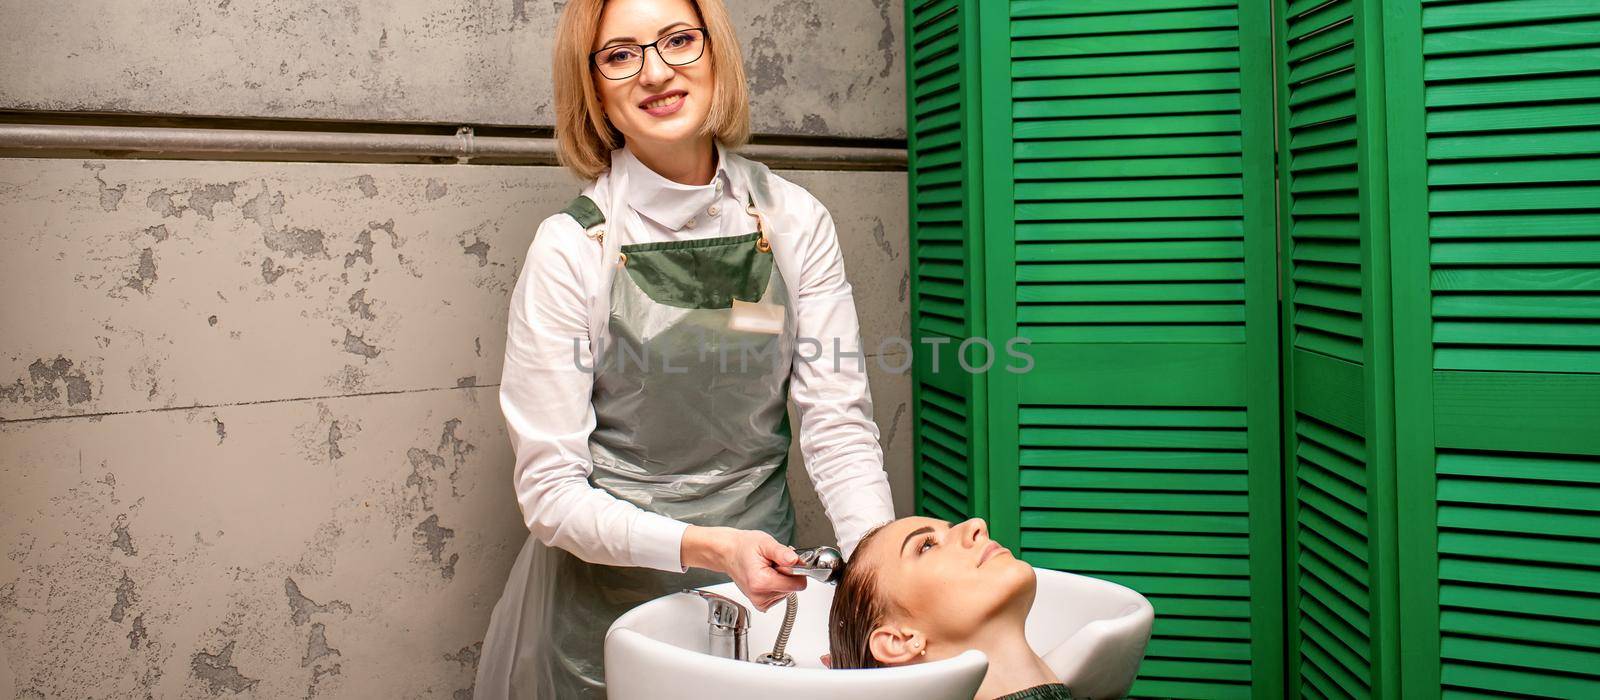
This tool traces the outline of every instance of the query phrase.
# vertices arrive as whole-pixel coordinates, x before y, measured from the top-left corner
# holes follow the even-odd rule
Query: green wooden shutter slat
[[[1074,53],[1093,54],[1139,54],[1228,49],[1236,49],[1238,39],[1235,30],[1155,33],[1138,37],[1138,41],[1130,41],[1129,37],[1120,35],[1064,38],[1022,39],[1011,42],[1013,58],[1048,57]]]
[[[1347,170],[1340,170],[1329,172],[1319,172],[1313,171],[1295,174],[1290,191],[1296,194],[1307,195],[1337,192],[1355,192],[1359,184],[1359,178],[1357,173]]]
[[[1019,19],[1111,13],[1146,12],[1222,7],[1232,7],[1233,3],[1227,0],[1079,0],[1066,5],[1057,0],[1011,0],[1010,15],[1013,19]]]
[[[1228,537],[1139,533],[1073,532],[1033,531],[1023,534],[1023,545],[1029,549],[1072,549],[1116,553],[1179,554],[1243,556],[1248,554],[1248,543],[1243,537]]]
[[[1202,493],[1139,494],[1136,498],[1124,493],[1087,492],[1074,492],[1069,499],[1060,494],[1038,489],[1023,490],[1021,501],[1024,507],[1050,508],[1070,505],[1074,507],[1110,510],[1168,510],[1201,513],[1242,513],[1246,511],[1247,502],[1243,495]]]
[[[1440,679],[1447,687],[1446,698],[1469,697],[1463,694],[1448,692],[1457,688],[1470,691],[1483,691],[1485,695],[1503,696],[1507,694],[1534,697],[1578,698],[1593,697],[1600,691],[1600,680],[1580,678],[1549,673],[1534,675],[1519,669],[1461,663],[1444,663]]]
[[[1237,177],[1191,178],[1160,180],[1108,180],[1100,181],[1084,180],[1074,181],[1070,195],[1063,196],[1061,181],[1057,180],[1046,182],[1018,182],[1015,188],[1015,195],[1019,201],[1084,200],[1150,198],[1228,197],[1242,195]]]
[[[1243,474],[1223,475],[1204,473],[1167,472],[1156,475],[1145,472],[1094,471],[1082,469],[1054,470],[1030,469],[1022,477],[1022,485],[1027,487],[1115,490],[1120,489],[1148,490],[1154,492],[1170,491],[1239,493],[1246,491],[1246,480]]]
[[[1575,240],[1535,241],[1525,240],[1493,241],[1441,241],[1434,243],[1431,261],[1438,265],[1497,265],[1504,266],[1532,264],[1553,264],[1573,267],[1600,264],[1600,236],[1593,240]],[[1501,206],[1517,204],[1502,200]]]
[[[1600,182],[1600,157],[1563,160],[1560,168],[1552,168],[1549,163],[1532,161],[1479,163],[1467,162],[1439,163],[1430,168],[1429,186],[1480,185],[1502,182],[1531,183]],[[1564,231],[1569,235],[1584,235],[1595,230],[1592,226],[1588,227],[1575,226]],[[1596,220],[1600,215],[1573,214],[1563,218],[1578,220],[1585,219]],[[1501,228],[1496,232],[1514,236],[1518,231]],[[1435,229],[1435,236],[1443,235],[1439,229]],[[1596,125],[1600,125],[1600,117],[1596,117]]]
[[[1590,623],[1600,623],[1600,608],[1587,604],[1589,599],[1563,591],[1545,591],[1516,587],[1499,588],[1479,586],[1449,585],[1440,590],[1440,604],[1447,609],[1454,608],[1483,611],[1503,625],[1509,620],[1524,622],[1529,618],[1536,620],[1545,618],[1578,620]]]
[[[1516,510],[1493,507],[1475,507],[1457,504],[1442,504],[1437,511],[1439,528],[1474,529],[1510,533],[1518,533],[1559,537],[1591,537],[1597,524],[1595,516],[1571,512]]]
[[[1033,141],[1019,140],[1016,144],[1015,156],[1019,160],[1124,158],[1199,154],[1203,155],[1236,154],[1241,152],[1240,140],[1237,134],[1211,134],[1199,135],[1161,134],[1154,136],[1126,137],[1089,140]]]
[[[1037,449],[1028,447],[1020,452],[1021,460],[1032,467],[1113,468],[1119,470],[1241,471],[1245,471],[1245,460],[1240,452],[1188,451],[1171,451],[1167,449],[1127,449],[1123,446],[1116,449],[1063,449],[1059,447],[1044,447]]]
[[[1025,22],[1013,22],[1012,36],[1014,40],[1043,37],[1077,37],[1094,35],[1135,34],[1143,35],[1153,31],[1187,30],[1231,28],[1237,25],[1237,13],[1231,8],[1220,9],[1117,13],[1056,18],[1033,18]]]
[[[1487,2],[1467,4],[1436,4],[1425,6],[1422,16],[1423,27],[1428,30],[1471,26],[1512,23],[1530,24],[1536,22],[1594,17],[1600,17],[1600,8],[1587,0],[1502,0],[1495,2]]]
[[[1600,498],[1600,488],[1591,486],[1542,482],[1527,482],[1506,480],[1444,479],[1439,483],[1439,500],[1443,501],[1552,509],[1593,510],[1596,506],[1596,498]]]
[[[1215,114],[1167,115],[1044,120],[1034,121],[1019,121],[1012,126],[1016,139],[1080,139],[1100,137],[1158,136],[1164,138],[1176,135],[1197,134],[1210,134],[1218,132],[1237,132],[1239,128],[1238,115],[1226,113]]]
[[[1166,219],[1157,221],[1124,220],[1120,221],[1086,221],[1018,222],[1016,242],[1028,242],[1074,240],[1167,240],[1197,238],[1226,238],[1242,236],[1238,219]]]
[[[1292,277],[1293,281],[1326,286],[1336,288],[1361,289],[1360,270],[1346,266],[1319,264],[1303,264],[1296,266]]]
[[[1506,51],[1579,45],[1593,42],[1593,37],[1600,33],[1600,21],[1590,20],[1552,24],[1542,24],[1428,32],[1423,37],[1423,53],[1431,59],[1458,53],[1475,53],[1485,51]]]
[[[1035,550],[1029,551],[1029,560],[1051,568],[1069,569],[1092,574],[1158,574],[1176,570],[1192,575],[1215,576],[1246,576],[1249,572],[1245,558],[1168,555],[1150,556],[1139,554],[1097,552],[1075,549],[1065,551]]]
[[[1042,78],[1056,78],[1076,76],[1123,75],[1133,76],[1170,73],[1176,71],[1213,71],[1236,70],[1238,66],[1237,52],[1209,50],[1139,55],[1085,56],[1038,58],[1014,64],[1013,77],[1019,81]]]
[[[1600,540],[1575,540],[1507,535],[1478,532],[1445,531],[1440,533],[1439,552],[1471,556],[1489,556],[1498,555],[1511,560],[1595,567],[1600,567]]]
[[[1020,266],[1017,273],[1019,282],[1078,282],[1181,281],[1238,280],[1242,274],[1242,264],[1227,262],[1153,262],[1138,264],[1110,263],[1087,264],[1054,263]]]
[[[1581,237],[1592,236],[1600,222],[1600,213],[1570,212],[1543,212],[1537,217],[1520,216],[1509,217],[1492,214],[1480,215],[1453,215],[1437,217],[1433,220],[1431,234],[1433,239],[1468,238],[1568,237]]]
[[[1014,81],[1013,98],[1020,101],[1041,98],[1055,99],[1069,97],[1103,98],[1124,95],[1154,95],[1233,91],[1239,88],[1237,71],[1215,71],[1175,77],[1171,74],[1095,76],[1060,78],[1038,78]]]
[[[1600,93],[1600,76],[1581,74],[1580,75],[1445,83],[1430,85],[1424,92],[1425,105],[1430,108],[1476,106],[1500,103],[1529,103],[1581,99]]]
[[[1238,260],[1243,258],[1243,247],[1238,241],[1227,240],[1223,241],[1162,241],[1158,246],[1142,242],[1080,242],[1053,244],[1045,243],[1019,243],[1017,257],[1019,261],[1036,262],[1067,262],[1164,260],[1169,261],[1196,260]]]
[[[1341,290],[1337,288],[1299,285],[1293,293],[1292,302],[1298,305],[1321,308],[1356,315],[1361,312],[1360,296],[1358,290]]]
[[[1302,154],[1309,155],[1310,149],[1327,148],[1342,146],[1347,147],[1339,150],[1346,158],[1353,157],[1353,148],[1357,140],[1357,127],[1354,117],[1331,120],[1324,123],[1308,125],[1297,129],[1289,135],[1288,150],[1295,152],[1295,157],[1287,164],[1297,172],[1307,169],[1304,163],[1300,162]],[[1352,160],[1346,164],[1353,164]]]
[[[1436,343],[1460,343],[1510,345],[1563,345],[1593,347],[1600,346],[1600,327],[1584,324],[1522,322],[1514,323],[1498,323],[1484,322],[1470,323],[1439,319],[1435,324],[1434,338]]]
[[[1589,595],[1600,595],[1600,572],[1589,570],[1577,570],[1560,567],[1542,566],[1528,563],[1504,561],[1480,561],[1441,556],[1440,576],[1442,580],[1506,586],[1519,586],[1556,590],[1573,591]]]
[[[1580,647],[1591,644],[1595,634],[1600,633],[1600,627],[1590,622],[1570,620],[1531,618],[1519,619],[1508,625],[1505,617],[1466,610],[1447,609],[1441,612],[1441,628],[1448,632],[1481,637],[1489,637],[1538,643],[1549,642]],[[1600,668],[1600,663],[1595,663],[1594,668]]]
[[[1018,306],[1018,322],[1027,325],[1135,324],[1188,323],[1244,323],[1244,315],[1236,304],[1216,305],[1189,304],[1164,306],[1092,305],[1072,304]]]
[[[1203,156],[1199,157],[1168,157],[1131,160],[1076,160],[1067,167],[1057,163],[1018,162],[1014,169],[1015,178],[1020,182],[1035,180],[1076,180],[1207,176],[1215,177],[1241,174],[1242,162],[1237,156]]]
[[[1346,98],[1353,99],[1356,89],[1354,70],[1340,70],[1326,73],[1291,91],[1286,102],[1292,110],[1302,110],[1310,105],[1336,98]]]
[[[1065,96],[1033,99],[1014,103],[1013,116],[1017,121],[1059,118],[1081,119],[1088,117],[1155,115],[1151,118],[1186,115],[1203,115],[1217,112],[1217,97],[1231,94],[1231,90],[1197,94],[1125,95],[1111,97],[1089,96]]]
[[[1317,5],[1314,10],[1295,17],[1288,23],[1289,30],[1285,40],[1291,44],[1298,42],[1310,34],[1317,32],[1326,32],[1328,28],[1346,24],[1353,18],[1355,3],[1344,0]]]
[[[1519,268],[1440,268],[1434,270],[1430,282],[1435,291],[1515,292],[1528,291],[1560,291],[1583,292],[1600,291],[1600,270]]]
[[[1304,38],[1288,44],[1287,50],[1282,52],[1291,66],[1336,49],[1353,41],[1348,22],[1344,24],[1326,27],[1316,33],[1307,35],[1303,34]],[[1340,3],[1348,7],[1349,3]]]
[[[1597,189],[1593,186],[1500,187],[1491,189],[1439,189],[1429,199],[1431,209],[1442,213],[1492,211],[1539,210],[1592,207]],[[1592,261],[1597,241],[1568,243],[1568,245],[1580,247],[1586,256],[1582,261]]]
[[[1572,648],[1548,644],[1543,640],[1531,645],[1495,640],[1459,637],[1451,635],[1445,637],[1443,644],[1443,656],[1448,659],[1486,664],[1494,664],[1507,657],[1527,659],[1525,665],[1529,668],[1567,673],[1586,677],[1600,688],[1600,675],[1593,673],[1600,664],[1600,653],[1590,649]]]
[[[1108,301],[1133,302],[1194,302],[1219,301],[1242,302],[1244,297],[1242,285],[1234,283],[1178,283],[1156,288],[1145,285],[1121,284],[1090,284],[1039,286],[1025,286],[1018,289],[1017,299],[1019,303],[1078,302],[1082,303]]]
[[[1194,676],[1203,677],[1213,681],[1229,681],[1246,682],[1250,680],[1248,664],[1224,663],[1210,663],[1203,661],[1170,660],[1159,658],[1147,658],[1143,667],[1144,672],[1153,677],[1180,677]]]
[[[1425,79],[1435,81],[1468,78],[1476,79],[1490,77],[1540,76],[1549,74],[1600,70],[1600,59],[1593,47],[1587,48],[1562,48],[1539,51],[1520,52],[1515,54],[1496,53],[1438,58],[1428,61]]]
[[[1023,512],[1021,520],[1024,528],[1036,529],[1053,528],[1178,533],[1248,534],[1248,522],[1243,518],[1231,515],[1212,515],[1188,513],[1162,513],[1039,509]]]

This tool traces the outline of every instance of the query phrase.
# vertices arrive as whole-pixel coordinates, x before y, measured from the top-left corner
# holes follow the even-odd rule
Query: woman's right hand
[[[792,549],[780,543],[766,532],[722,527],[703,527],[691,525],[685,531],[681,547],[681,557],[684,565],[726,573],[757,609],[763,612],[788,595],[806,589],[805,576],[781,574],[774,566],[791,565],[800,561]]]

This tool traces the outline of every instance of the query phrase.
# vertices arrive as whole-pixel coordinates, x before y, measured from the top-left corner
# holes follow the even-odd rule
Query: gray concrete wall
[[[270,3],[176,0],[109,3],[92,0],[0,0],[0,109],[17,109],[510,125],[548,125],[554,120],[548,66],[560,0],[450,0],[442,3],[401,0],[292,0]],[[865,137],[904,136],[903,0],[729,0],[727,4],[738,27],[750,78],[756,132]]]
[[[509,448],[497,400],[508,296],[536,224],[577,192],[578,183],[554,167],[0,158],[0,569],[0,697],[468,697],[483,629],[525,532],[511,492]],[[0,108],[100,112],[533,125],[548,123],[547,34],[556,3],[509,2],[252,4],[172,1],[118,4],[0,2]],[[903,134],[900,2],[734,2],[754,78],[759,133],[892,137]],[[869,348],[908,327],[905,173],[784,171],[819,197],[835,215]],[[899,509],[910,509],[910,379],[871,365],[869,374]],[[801,468],[792,470],[802,543],[833,541]]]

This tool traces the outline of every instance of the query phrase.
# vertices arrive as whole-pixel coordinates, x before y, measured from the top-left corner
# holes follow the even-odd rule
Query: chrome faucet
[[[700,596],[709,604],[708,619],[710,638],[710,655],[744,661],[749,659],[747,634],[750,622],[750,611],[741,604],[720,594],[694,589],[685,589],[681,592]],[[789,575],[802,575],[827,583],[836,583],[842,574],[844,560],[838,549],[826,546],[795,550],[800,561],[794,565],[784,565],[776,567],[781,573]],[[786,598],[786,609],[781,628],[772,652],[762,654],[755,662],[769,665],[794,666],[794,661],[785,651],[798,610],[798,596],[791,593]]]
[[[700,596],[708,602],[708,619],[711,655],[743,661],[749,660],[747,633],[749,628],[749,611],[744,606],[733,600],[717,593],[692,589],[685,589],[681,592]]]

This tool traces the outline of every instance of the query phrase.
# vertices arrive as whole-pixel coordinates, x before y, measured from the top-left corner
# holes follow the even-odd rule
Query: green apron
[[[595,348],[593,404],[597,421],[589,441],[593,465],[590,484],[640,508],[692,524],[766,531],[783,544],[791,544],[795,518],[785,477],[791,436],[787,413],[788,386],[796,336],[789,292],[762,232],[697,240],[631,244],[604,240],[631,227],[614,224],[602,241],[606,263],[624,265],[614,274],[609,294],[608,346]],[[632,607],[675,591],[728,581],[723,574],[696,569],[683,573],[590,564],[561,549],[547,547],[531,535],[511,575],[526,571],[520,623],[513,649],[490,649],[486,639],[484,653],[515,653],[510,666],[510,698],[604,698],[603,644],[612,621]],[[735,302],[782,305],[782,331],[775,333],[730,330]],[[592,200],[581,196],[565,211],[593,231],[605,220]]]

